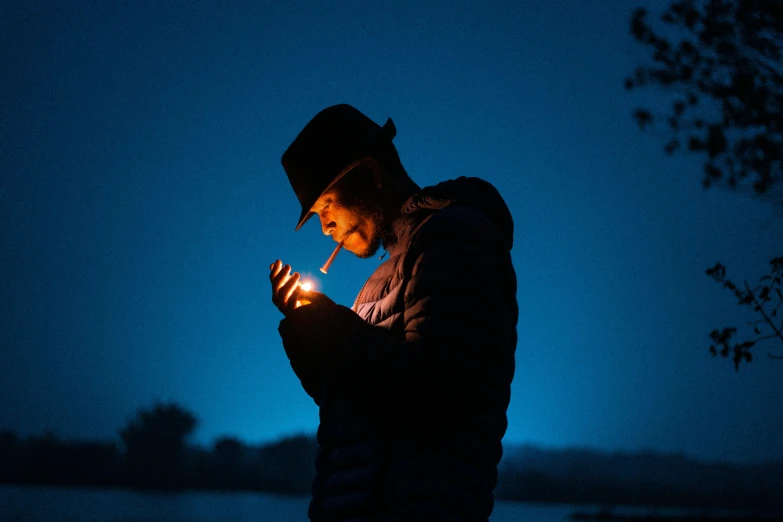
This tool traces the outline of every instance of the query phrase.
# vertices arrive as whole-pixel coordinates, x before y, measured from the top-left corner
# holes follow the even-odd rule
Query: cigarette
[[[343,240],[339,242],[330,256],[324,264],[320,269],[323,274],[327,274],[328,270],[339,252],[343,247],[345,240],[347,236]]]

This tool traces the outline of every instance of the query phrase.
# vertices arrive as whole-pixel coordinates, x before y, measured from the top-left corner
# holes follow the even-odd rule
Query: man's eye
[[[328,209],[331,203],[332,202],[327,202],[329,203],[325,204],[322,210],[324,210]]]

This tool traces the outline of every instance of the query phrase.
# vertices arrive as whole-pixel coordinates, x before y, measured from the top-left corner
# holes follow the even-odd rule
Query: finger
[[[298,277],[294,277],[294,275],[289,275],[287,279],[282,281],[282,282],[275,291],[273,296],[273,300],[277,306],[281,308],[281,310],[286,306],[287,298],[291,291],[296,285]]]
[[[279,274],[284,267],[284,265],[281,260],[277,260],[274,264],[273,266],[272,273],[272,277],[279,275]]]
[[[288,279],[288,272],[291,268],[287,265],[280,268],[275,276],[271,278],[272,286],[272,300],[281,312],[284,312],[285,298],[285,292],[282,292],[281,289]]]
[[[290,281],[283,286],[278,294],[277,298],[280,302],[280,310],[287,316],[295,307],[295,303],[301,287],[297,283],[298,277],[292,276]]]
[[[279,295],[283,296],[284,302],[287,302],[291,293],[294,289],[298,287],[297,283],[300,277],[299,273],[295,272],[291,276],[285,284],[280,288]]]
[[[285,315],[289,315],[292,312],[297,308],[298,298],[301,291],[301,286],[296,286],[288,297],[285,307]]]
[[[325,300],[330,300],[325,295],[316,291],[312,290],[305,293],[303,297],[299,299],[301,300],[303,298],[307,300],[311,303],[323,302]]]
[[[284,265],[271,280],[274,293],[278,293],[283,285],[288,281],[289,273],[292,268],[288,265]]]
[[[276,260],[270,267],[270,279],[272,279],[276,276],[277,276],[282,266],[282,262],[280,260]]]

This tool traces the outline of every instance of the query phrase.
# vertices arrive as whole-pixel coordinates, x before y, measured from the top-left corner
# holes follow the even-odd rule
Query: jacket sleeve
[[[340,322],[345,320],[341,307],[332,302],[312,304],[298,308],[288,317],[281,320],[278,330],[291,366],[300,381],[305,392],[320,406],[322,400],[326,376],[331,373],[330,369],[341,351],[341,344],[346,344],[339,333],[342,329]]]
[[[402,341],[387,330],[367,324],[350,309],[337,305],[321,313],[320,342],[329,346],[330,358],[316,362],[322,368],[321,379],[340,379],[341,386],[355,382],[363,384],[354,392],[372,395],[378,406],[390,409],[390,413],[409,414],[416,411],[448,410],[449,406],[458,406],[459,397],[470,392],[471,384],[482,378],[493,362],[502,356],[498,351],[513,351],[516,341],[516,280],[509,253],[497,228],[479,211],[464,206],[440,210],[419,230],[406,255],[408,282],[405,290],[404,337]]]

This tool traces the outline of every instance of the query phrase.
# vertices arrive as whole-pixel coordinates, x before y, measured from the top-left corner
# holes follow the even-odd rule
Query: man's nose
[[[324,235],[331,235],[336,227],[336,223],[327,219],[326,217],[319,217],[321,222],[322,228]]]

